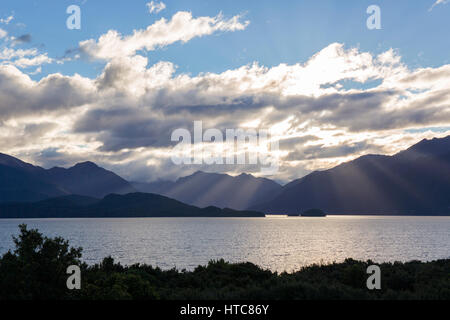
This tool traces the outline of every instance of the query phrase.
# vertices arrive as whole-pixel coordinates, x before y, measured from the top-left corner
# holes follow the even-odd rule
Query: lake
[[[98,262],[104,257],[110,255],[123,264],[146,263],[166,269],[175,267],[190,270],[211,260],[223,258],[231,262],[249,261],[274,271],[292,271],[313,263],[341,261],[348,257],[365,260],[370,259],[376,262],[421,260],[426,261],[445,258],[450,258],[450,217],[392,217],[370,216],[330,216],[326,218],[190,218],[62,219],[0,220],[0,254],[14,247],[11,236],[18,234],[18,224],[25,222],[29,227],[37,228],[47,236],[61,236],[70,241],[70,245],[83,247],[83,260],[90,264]]]

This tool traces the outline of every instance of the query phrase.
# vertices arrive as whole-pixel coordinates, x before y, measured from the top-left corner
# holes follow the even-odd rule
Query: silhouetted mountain
[[[100,200],[92,198],[80,196],[70,196],[54,198],[32,203],[8,203],[0,204],[0,218],[76,218],[109,217],[264,217],[262,213],[251,211],[237,211],[229,209],[221,209],[216,207],[200,208],[188,205],[161,195],[140,193],[133,193],[125,195],[109,195]]]
[[[45,180],[50,181],[60,186],[69,194],[75,194],[101,198],[109,194],[115,193],[120,194],[124,194],[136,192],[136,189],[131,186],[131,184],[119,176],[112,172],[104,169],[91,162],[85,162],[77,164],[69,169],[59,168],[58,167],[47,170],[45,172],[42,176]]]
[[[25,202],[30,201],[38,201],[50,197],[54,197],[66,194],[61,188],[53,184],[43,180],[23,169],[0,165],[0,202],[17,201]]]
[[[199,172],[189,176],[181,178],[175,182],[161,181],[147,184],[141,183],[131,183],[135,188],[142,192],[150,192],[164,195],[183,202],[200,207],[215,206],[222,208],[231,208],[241,210],[249,207],[254,204],[266,199],[268,195],[273,195],[281,190],[281,186],[274,181],[264,178],[257,178],[251,175],[244,174],[234,177],[224,174]]]
[[[20,170],[31,173],[35,173],[45,171],[43,168],[35,166],[32,165],[14,157],[4,154],[0,153],[0,165],[2,165]]]
[[[408,214],[413,215],[450,214],[450,136],[442,139],[424,140],[408,149],[393,156],[367,155],[329,170],[314,172],[283,187],[268,179],[258,178],[245,174],[235,177],[223,174],[198,172],[190,176],[179,179],[175,182],[160,181],[153,183],[134,183],[135,187],[117,175],[90,162],[80,163],[69,169],[55,168],[47,170],[24,162],[8,155],[0,154],[0,202],[34,202],[50,198],[59,197],[57,207],[53,199],[33,204],[8,204],[9,208],[16,208],[19,213],[30,209],[40,215],[51,209],[57,215],[58,208],[70,216],[82,214],[89,216],[116,214],[113,207],[103,206],[117,196],[104,197],[109,194],[135,194],[133,201],[138,201],[134,206],[126,201],[131,198],[123,197],[117,205],[118,215],[127,216],[125,211],[119,211],[122,207],[139,216],[147,216],[149,207],[156,208],[152,214],[182,215],[174,212],[179,209],[186,209],[188,214],[196,215],[201,213],[187,207],[166,203],[160,207],[149,196],[141,198],[134,193],[136,189],[147,192],[156,193],[199,207],[215,206],[222,208],[228,207],[241,210],[245,208],[272,213],[297,214],[308,208],[319,208],[331,214]],[[214,211],[220,216],[224,211],[210,207],[206,209],[211,215]],[[85,198],[63,197],[72,194],[79,194]],[[91,199],[106,197],[102,200]],[[98,213],[88,210],[99,210]]]
[[[151,182],[130,182],[133,187],[140,192],[149,193],[161,194],[162,195],[175,185],[175,182],[171,181],[163,180],[157,180],[159,181]]]
[[[40,167],[31,165],[16,158],[4,154],[0,154],[0,202],[18,201],[22,202],[37,201],[45,199],[64,195],[75,194],[100,198],[112,193],[124,194],[136,191],[128,182],[112,172],[99,167],[91,162],[80,163],[69,169],[59,168],[54,168],[47,170]]]
[[[330,170],[314,172],[283,187],[282,191],[271,200],[251,207],[255,210],[271,213],[297,213],[307,208],[320,208],[329,213],[350,214],[382,214],[417,215],[450,214],[450,136],[442,139],[424,140],[408,149],[393,156],[367,155],[350,162],[342,164]]]

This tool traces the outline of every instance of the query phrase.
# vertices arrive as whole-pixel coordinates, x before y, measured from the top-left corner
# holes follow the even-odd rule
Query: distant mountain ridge
[[[244,174],[234,177],[224,174],[197,172],[174,182],[168,181],[160,181],[149,183],[129,182],[112,172],[104,169],[91,162],[80,163],[68,169],[60,168],[44,169],[4,154],[0,154],[0,203],[15,202],[16,208],[21,207],[16,203],[35,203],[30,207],[42,207],[49,198],[53,205],[70,202],[77,207],[86,203],[91,206],[112,194],[120,195],[140,194],[136,191],[158,194],[198,207],[207,207],[228,208],[269,213],[296,214],[311,208],[319,208],[330,214],[450,215],[450,135],[449,137],[424,140],[393,156],[373,155],[366,155],[328,170],[315,172],[282,186],[271,180]]]
[[[412,215],[450,215],[450,136],[445,138],[425,140],[393,156],[367,155],[328,170],[314,172],[300,179],[291,182],[283,187],[281,192],[273,198],[250,208],[254,210],[258,210],[268,213],[296,213],[309,208],[320,208],[331,214],[389,214]]]
[[[263,217],[264,214],[252,211],[239,211],[228,209],[222,209],[215,207],[200,208],[188,205],[183,203],[160,195],[140,193],[131,193],[124,195],[111,194],[101,199],[73,195],[54,198],[32,203],[6,203],[0,204],[0,218],[101,218],[112,217],[119,218],[158,217]]]
[[[45,179],[59,185],[70,194],[82,195],[100,198],[112,193],[123,194],[131,193],[136,191],[129,182],[112,172],[104,169],[91,162],[81,162],[68,169],[56,167],[48,170],[41,176]]]
[[[251,206],[281,191],[281,185],[271,180],[264,178],[257,178],[248,174],[244,174],[234,177],[226,174],[208,173],[199,171],[191,175],[180,178],[176,182],[165,181],[161,181],[150,183],[144,183],[132,182],[132,185],[138,190],[142,192],[148,192],[160,194],[193,205],[200,207],[215,206],[222,208],[232,208],[238,210],[246,209]]]
[[[8,155],[0,154],[0,202],[20,201],[21,202],[32,202],[65,195],[76,194],[80,195],[100,198],[112,193],[123,194],[136,192],[129,182],[112,172],[99,167],[91,162],[80,163],[68,169],[56,167],[48,170],[27,163]]]

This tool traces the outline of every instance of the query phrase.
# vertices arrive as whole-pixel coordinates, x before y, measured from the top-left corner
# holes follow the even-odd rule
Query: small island
[[[310,209],[305,211],[299,216],[304,217],[325,217],[328,215],[325,212],[319,209]]]

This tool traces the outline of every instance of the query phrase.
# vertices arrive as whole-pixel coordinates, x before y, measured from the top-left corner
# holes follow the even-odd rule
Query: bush
[[[387,263],[379,265],[382,271],[382,290],[370,291],[366,288],[366,268],[374,263],[370,261],[364,262],[348,259],[341,263],[306,267],[296,272],[278,274],[249,263],[230,264],[223,260],[212,261],[206,266],[199,266],[193,271],[163,270],[146,265],[123,266],[107,256],[100,264],[89,266],[81,262],[82,248],[70,248],[68,242],[61,238],[46,238],[36,230],[28,230],[25,225],[20,225],[20,236],[14,239],[15,247],[14,252],[9,251],[0,258],[0,300],[82,300],[152,300],[156,299],[169,300],[213,300],[226,299],[233,300],[246,299],[250,300],[261,299],[281,300],[308,299],[450,299],[450,259],[431,262]],[[69,265],[79,265],[82,273],[82,290],[68,290],[66,286],[67,275],[66,270]]]

